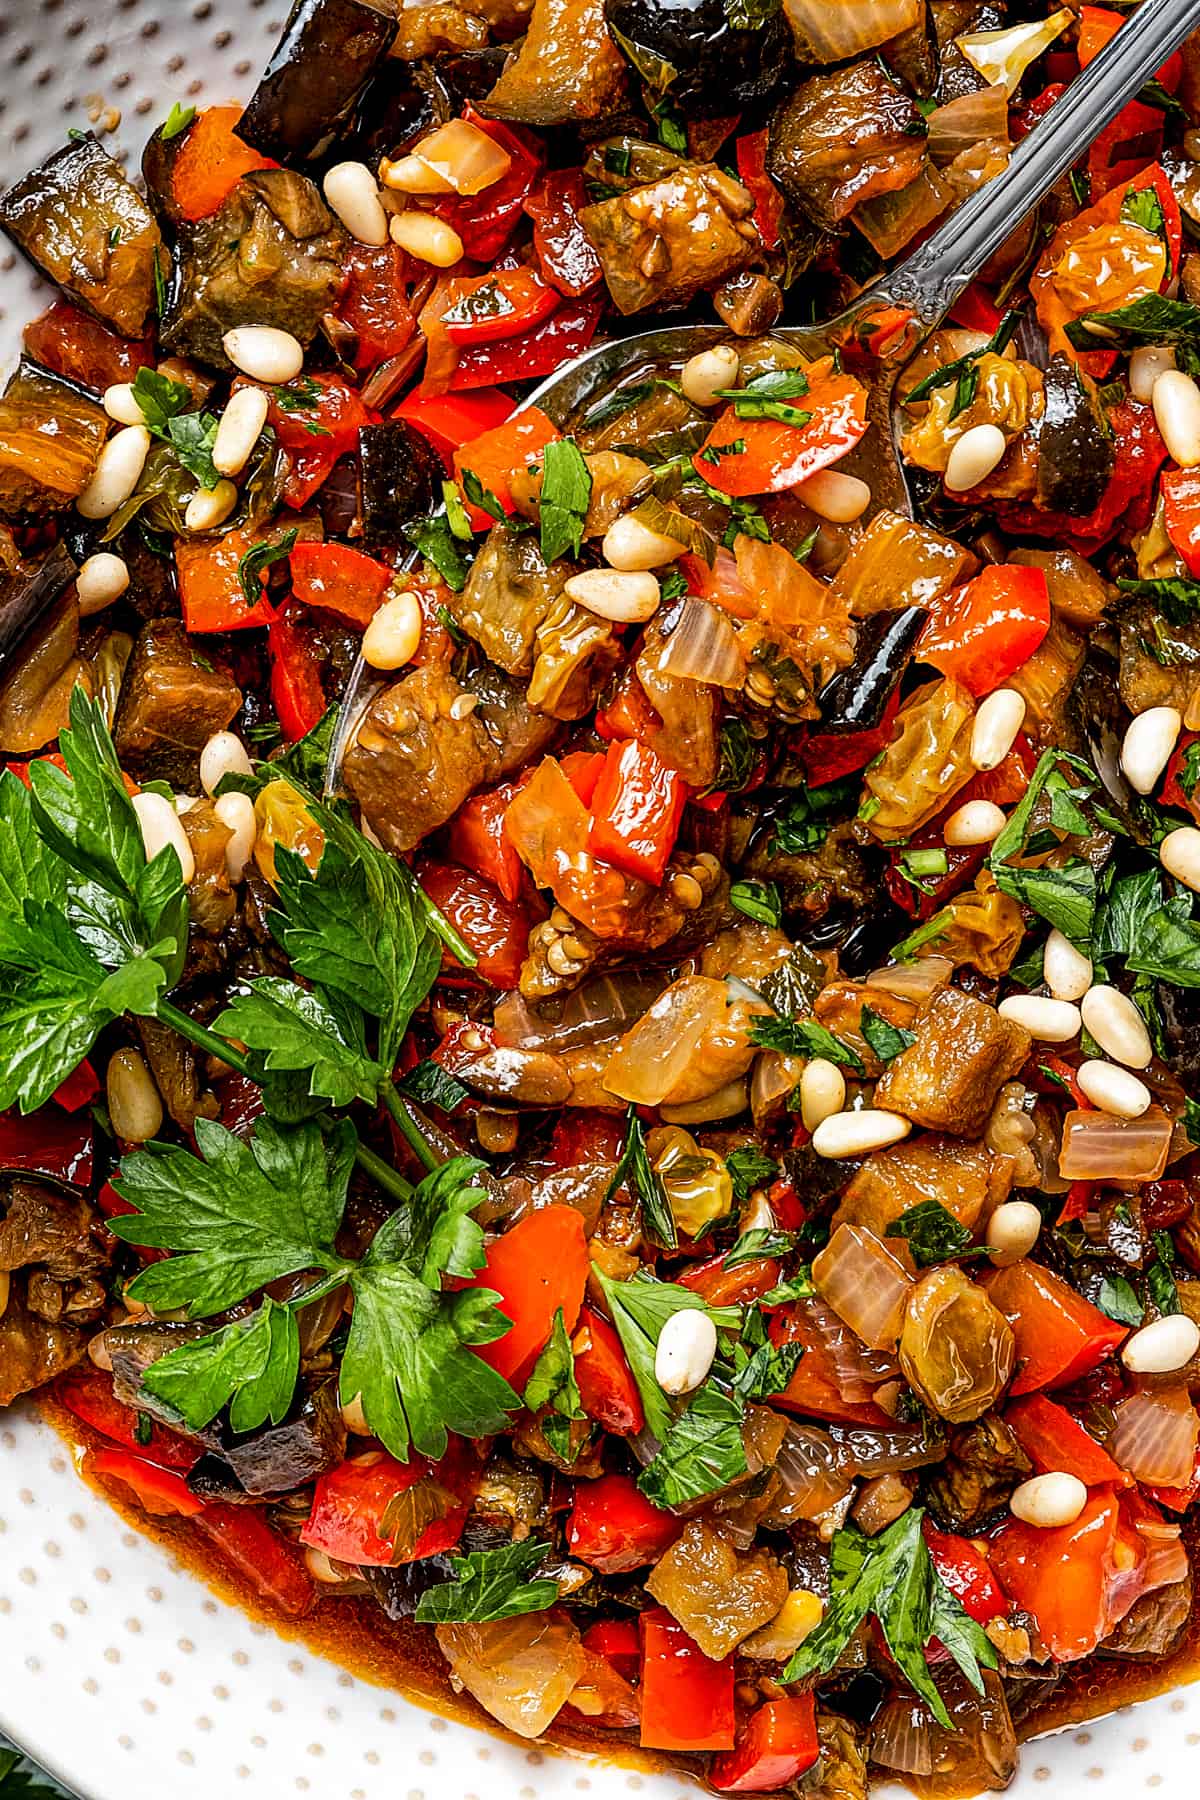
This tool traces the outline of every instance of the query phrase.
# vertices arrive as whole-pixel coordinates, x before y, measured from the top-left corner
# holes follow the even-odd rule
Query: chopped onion
[[[929,153],[933,162],[940,167],[951,163],[960,153],[988,140],[1008,144],[1008,95],[1003,84],[998,82],[975,92],[961,95],[930,113],[927,120]]]
[[[837,62],[872,48],[916,26],[924,15],[922,0],[785,0],[785,9],[793,30],[798,50],[804,60],[822,64]]]
[[[1064,7],[1047,17],[1001,29],[962,34],[954,40],[966,59],[989,84],[1002,84],[1009,96],[1013,94],[1025,71],[1074,21],[1075,15],[1069,7]]]
[[[931,1737],[933,1725],[928,1708],[916,1698],[894,1695],[877,1713],[873,1722],[871,1741],[871,1762],[899,1773],[926,1777],[933,1773],[934,1759]]]
[[[725,615],[706,602],[689,595],[659,657],[658,668],[662,673],[711,685],[733,688],[739,687],[745,678],[745,658],[733,627]]]
[[[1075,1110],[1065,1116],[1058,1171],[1064,1180],[1112,1180],[1124,1183],[1158,1180],[1165,1168],[1172,1140],[1172,1124],[1160,1107],[1152,1106],[1137,1119],[1123,1119],[1097,1110]]]
[[[870,972],[865,979],[865,985],[899,998],[921,1003],[947,984],[953,971],[953,965],[949,958],[937,955],[929,955],[917,959],[910,963],[889,965]]]
[[[477,1624],[447,1624],[436,1627],[437,1641],[454,1675],[481,1706],[510,1731],[527,1738],[541,1737],[584,1673],[585,1657],[577,1626],[557,1609]]]
[[[872,1233],[858,1226],[842,1224],[812,1264],[813,1279],[824,1299],[870,1349],[894,1348],[899,1339],[907,1296],[914,1284],[900,1263]]]
[[[493,1016],[497,1044],[508,1048],[570,1050],[611,1039],[642,1017],[668,984],[666,974],[651,971],[599,977],[559,999],[531,1004],[515,990],[497,1002]]]
[[[1136,1527],[1147,1541],[1147,1556],[1142,1572],[1145,1592],[1173,1585],[1188,1578],[1189,1560],[1178,1527],[1174,1527],[1174,1535],[1170,1538],[1153,1538],[1140,1525]]]
[[[851,1403],[872,1402],[877,1385],[899,1375],[899,1363],[894,1355],[886,1351],[868,1349],[826,1301],[818,1297],[813,1297],[799,1303],[798,1309],[819,1340],[834,1367],[834,1377],[841,1400]]]
[[[1200,1422],[1185,1387],[1135,1393],[1115,1408],[1116,1425],[1107,1447],[1116,1462],[1138,1481],[1173,1488],[1186,1486],[1193,1473]]]
[[[787,1519],[815,1519],[850,1493],[853,1483],[836,1467],[832,1445],[826,1433],[815,1426],[789,1422],[784,1439],[775,1461],[775,1469],[786,1490],[786,1496],[775,1504],[772,1511]]]
[[[414,147],[420,161],[432,169],[460,196],[474,196],[502,178],[509,170],[512,159],[496,140],[465,119],[451,119]]]
[[[856,207],[852,219],[879,256],[887,258],[896,254],[945,213],[954,200],[953,191],[935,169],[927,167],[903,188],[874,196]]]
[[[875,1476],[906,1471],[940,1462],[945,1454],[945,1446],[937,1437],[918,1428],[879,1428],[871,1426],[849,1426],[832,1423],[825,1427],[833,1447],[836,1468],[849,1475]]]

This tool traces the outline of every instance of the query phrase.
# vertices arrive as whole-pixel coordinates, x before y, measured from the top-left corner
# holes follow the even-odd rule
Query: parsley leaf
[[[22,1761],[20,1752],[13,1750],[0,1750],[0,1800],[56,1800],[61,1791],[57,1787],[51,1788],[35,1774],[19,1767]]]
[[[1026,851],[1032,811],[1045,790],[1058,811],[1059,829],[1069,832],[1091,828],[1074,803],[1074,795],[1091,793],[1092,770],[1082,760],[1056,748],[1043,752],[1021,800],[993,844],[988,865],[1001,891],[1029,906],[1077,945],[1088,946],[1094,921],[1097,889],[1094,870],[1084,858],[1074,857],[1062,867],[1020,867],[1012,860]],[[1064,763],[1090,780],[1088,786],[1072,791],[1062,767]]]
[[[509,524],[509,515],[501,502],[493,492],[485,487],[480,478],[472,470],[464,470],[462,476],[462,487],[468,501],[499,523]]]
[[[196,108],[190,105],[184,106],[175,101],[166,120],[161,128],[160,135],[163,142],[170,141],[187,130],[196,118]]]
[[[400,1091],[420,1104],[434,1106],[447,1113],[452,1113],[469,1097],[470,1089],[437,1063],[428,1058],[420,1061],[401,1078],[397,1085]]]
[[[659,1335],[668,1318],[682,1309],[705,1311],[719,1328],[737,1329],[741,1316],[738,1307],[712,1308],[696,1292],[673,1283],[659,1281],[644,1272],[623,1283],[607,1278],[597,1265],[592,1265],[640,1392],[649,1428],[660,1441],[665,1438],[673,1422],[672,1409],[654,1374],[654,1360]]]
[[[465,586],[469,575],[469,566],[460,549],[447,514],[444,510],[405,527],[405,533],[418,551],[446,582],[452,591],[461,592]]]
[[[1066,333],[1073,346],[1083,350],[1110,349],[1130,350],[1142,345],[1166,345],[1194,354],[1200,349],[1200,307],[1158,294],[1149,294],[1118,308],[1088,312],[1065,325]]]
[[[1162,205],[1154,186],[1150,185],[1140,189],[1127,191],[1121,205],[1120,216],[1122,221],[1134,224],[1165,240],[1166,230]]]
[[[885,1064],[891,1061],[915,1041],[916,1034],[908,1029],[894,1026],[875,1013],[869,1005],[863,1005],[861,1012],[861,1029],[863,1037],[878,1059]]]
[[[286,385],[276,385],[272,390],[276,406],[284,413],[294,415],[314,410],[320,405],[324,395],[319,383],[311,377],[303,376]],[[299,420],[306,434],[315,437],[327,437],[333,435],[328,429],[314,420]]]
[[[803,854],[820,848],[833,825],[853,811],[858,798],[861,781],[857,773],[821,787],[801,789],[790,798],[787,808],[775,817],[768,854]]]
[[[248,605],[254,607],[263,596],[262,570],[289,556],[296,542],[298,528],[290,527],[275,540],[265,539],[252,544],[242,555],[237,566],[238,581]]]
[[[886,1237],[905,1239],[917,1268],[927,1268],[961,1256],[970,1248],[972,1234],[942,1203],[934,1198],[912,1205],[886,1227]]]
[[[733,883],[729,895],[730,902],[735,908],[754,920],[778,927],[782,916],[782,904],[778,888],[775,883],[749,879]]]
[[[759,1258],[785,1256],[794,1247],[796,1240],[794,1234],[767,1227],[754,1227],[742,1233],[724,1257],[722,1266],[727,1271]]]
[[[753,1021],[750,1032],[751,1041],[760,1046],[783,1054],[810,1057],[822,1057],[848,1068],[859,1074],[865,1074],[865,1066],[856,1051],[815,1020],[777,1017],[770,1019],[758,1018]]]
[[[952,417],[969,405],[978,379],[978,361],[986,354],[1000,355],[1015,335],[1020,322],[1020,310],[1014,309],[1003,318],[990,339],[983,346],[935,369],[904,395],[905,404],[927,399],[936,389],[953,382],[957,385]]]
[[[548,1578],[529,1579],[548,1557],[550,1545],[533,1540],[517,1541],[492,1550],[470,1552],[465,1556],[451,1555],[453,1580],[427,1589],[419,1598],[414,1617],[422,1623],[482,1623],[545,1610],[557,1603],[559,1596],[558,1582]]]
[[[754,1188],[765,1184],[775,1179],[779,1172],[779,1164],[753,1145],[733,1150],[726,1157],[726,1166],[732,1182],[734,1198],[740,1203],[745,1202]]]
[[[605,1197],[610,1199],[624,1183],[640,1202],[644,1229],[650,1237],[664,1248],[675,1249],[678,1243],[677,1228],[663,1180],[650,1161],[646,1146],[644,1130],[632,1106],[628,1115],[626,1142]]]
[[[662,1438],[659,1451],[638,1478],[638,1488],[653,1504],[674,1509],[694,1502],[725,1487],[746,1473],[748,1467],[742,1433],[744,1403],[729,1383],[714,1373],[697,1391],[691,1401]]]
[[[1145,1316],[1144,1309],[1131,1283],[1124,1276],[1117,1275],[1103,1277],[1095,1302],[1102,1312],[1116,1322],[1135,1327],[1140,1326]]]
[[[585,1419],[574,1369],[574,1355],[561,1307],[556,1312],[549,1340],[536,1361],[525,1388],[524,1404],[532,1414],[549,1407],[552,1413],[543,1420],[542,1429],[548,1443],[565,1460],[570,1460],[570,1422]]]
[[[266,1297],[258,1310],[151,1363],[143,1375],[143,1387],[169,1407],[195,1431],[207,1426],[228,1403],[232,1430],[239,1433],[257,1430],[268,1419],[279,1425],[290,1410],[299,1371],[300,1343],[296,1312]]]
[[[543,475],[539,508],[541,549],[544,560],[549,564],[569,553],[577,558],[582,547],[584,523],[591,494],[592,477],[584,457],[572,437],[545,444],[542,451]]]
[[[806,1352],[806,1346],[800,1342],[776,1346],[766,1340],[743,1361],[733,1380],[733,1392],[745,1402],[762,1401],[781,1394],[786,1388]],[[744,1356],[739,1345],[739,1360]]]
[[[131,390],[151,434],[171,445],[183,467],[206,489],[215,488],[221,478],[212,461],[212,450],[219,422],[215,416],[201,411],[188,411],[192,396],[186,385],[172,380],[147,367],[141,367],[134,380]]]

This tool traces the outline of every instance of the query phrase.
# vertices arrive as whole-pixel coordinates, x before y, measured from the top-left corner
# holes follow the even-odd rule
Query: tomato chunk
[[[1128,1329],[1108,1318],[1050,1270],[1024,1259],[985,1278],[990,1299],[1007,1316],[1016,1340],[1017,1372],[1009,1393],[1016,1397],[1043,1389],[1067,1386],[1092,1370],[1122,1342]]]
[[[513,1330],[493,1343],[477,1346],[475,1352],[499,1374],[510,1381],[528,1369],[549,1338],[556,1312],[561,1308],[568,1333],[576,1326],[591,1265],[581,1215],[571,1207],[553,1204],[529,1214],[487,1248],[485,1265],[468,1285],[489,1288],[499,1293],[498,1309],[513,1322]]]
[[[622,1573],[655,1563],[678,1537],[683,1524],[675,1516],[653,1505],[639,1490],[631,1477],[612,1472],[592,1481],[578,1482],[566,1531],[572,1553],[604,1574]]]
[[[477,1462],[468,1446],[454,1439],[445,1457],[437,1465],[416,1454],[404,1464],[382,1451],[372,1451],[346,1460],[317,1479],[310,1513],[301,1531],[301,1541],[342,1562],[362,1566],[393,1566],[445,1552],[458,1543],[476,1485]],[[445,1510],[426,1525],[410,1548],[396,1543],[397,1525],[388,1532],[388,1511],[400,1496],[424,1482],[428,1483],[435,1502]]]
[[[497,888],[482,875],[448,864],[424,864],[419,871],[419,884],[464,938],[477,959],[472,974],[506,992],[518,988],[533,918],[523,905],[505,899]],[[447,950],[444,958],[449,971],[462,973],[458,963]]]
[[[392,579],[392,571],[387,565],[347,545],[333,542],[302,542],[295,545],[290,555],[293,595],[305,604],[331,612],[351,625],[366,628],[380,605]]]

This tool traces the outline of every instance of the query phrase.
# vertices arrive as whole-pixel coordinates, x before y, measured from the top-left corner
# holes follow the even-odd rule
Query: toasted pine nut
[[[145,420],[140,404],[135,396],[132,383],[121,382],[110,385],[104,392],[102,403],[108,416],[121,425],[145,425]]]
[[[234,366],[252,379],[274,385],[288,382],[298,376],[303,366],[304,349],[294,335],[277,327],[258,325],[242,325],[227,331],[221,339],[225,354]]]
[[[801,1075],[800,1088],[801,1115],[804,1126],[811,1134],[826,1119],[841,1111],[845,1104],[846,1084],[841,1069],[831,1061],[818,1056],[807,1063]]]
[[[1160,843],[1158,853],[1161,864],[1167,872],[1188,887],[1200,892],[1200,830],[1193,826],[1176,828],[1165,836]]]
[[[740,369],[740,357],[737,349],[730,345],[719,345],[694,355],[685,363],[680,375],[680,384],[684,395],[694,406],[709,407],[716,403],[720,390],[731,388],[736,384]]]
[[[862,1156],[872,1151],[898,1142],[909,1135],[912,1122],[898,1114],[876,1109],[866,1109],[857,1111],[840,1111],[824,1119],[812,1134],[811,1147],[819,1156],[831,1159]]]
[[[80,568],[76,583],[77,598],[81,617],[89,617],[113,603],[128,588],[130,581],[129,569],[123,558],[111,552],[101,551],[86,558]]]
[[[372,1436],[362,1405],[361,1394],[356,1394],[350,1400],[343,1402],[340,1408],[341,1417],[348,1431],[359,1436]]]
[[[1162,1317],[1142,1327],[1127,1340],[1121,1351],[1122,1360],[1131,1372],[1143,1374],[1168,1374],[1182,1368],[1192,1360],[1200,1349],[1200,1327],[1186,1314],[1178,1313]]]
[[[323,179],[324,197],[345,228],[358,241],[371,247],[380,247],[387,242],[388,218],[380,198],[375,178],[365,163],[351,160],[338,163],[328,169]]]
[[[1144,403],[1151,402],[1154,385],[1160,374],[1176,366],[1174,349],[1166,346],[1142,346],[1133,351],[1129,365],[1129,386],[1134,398]]]
[[[948,492],[965,492],[977,486],[995,469],[1006,453],[1007,441],[1002,431],[994,424],[981,424],[968,429],[952,446],[944,476],[944,485]]]
[[[1192,377],[1176,369],[1168,369],[1160,373],[1154,384],[1151,399],[1157,425],[1172,458],[1183,468],[1200,465],[1200,388]]]
[[[1110,1057],[1128,1067],[1145,1068],[1152,1059],[1152,1045],[1145,1022],[1136,1004],[1123,993],[1109,985],[1099,984],[1090,989],[1081,1002],[1080,1009],[1083,1024],[1102,1050]]]
[[[1079,1002],[1093,983],[1093,965],[1091,959],[1076,948],[1059,929],[1053,928],[1047,937],[1043,962],[1044,978],[1054,998],[1062,1001]]]
[[[323,1586],[338,1586],[345,1585],[350,1577],[339,1572],[325,1552],[309,1545],[304,1550],[303,1560],[314,1581]]]
[[[409,254],[437,268],[449,268],[464,256],[464,247],[461,237],[449,224],[431,214],[416,209],[392,215],[389,227],[391,239]]]
[[[410,662],[419,647],[422,630],[422,615],[418,597],[408,589],[382,603],[367,626],[362,639],[362,654],[368,665],[381,670],[397,669]]]
[[[687,547],[677,540],[652,530],[629,513],[614,521],[605,534],[602,544],[602,553],[610,567],[623,572],[642,572],[654,569],[676,560]]]
[[[267,394],[261,387],[247,386],[235,390],[221,414],[212,451],[213,464],[221,475],[231,476],[240,472],[248,460],[267,421],[269,402]]]
[[[1001,1203],[993,1212],[987,1224],[986,1239],[994,1263],[1002,1267],[1018,1261],[1032,1249],[1042,1230],[1042,1218],[1038,1209],[1032,1202],[1018,1200]]]
[[[443,195],[454,191],[452,184],[417,155],[409,154],[395,160],[384,158],[379,165],[379,180],[389,191],[419,195]]]
[[[981,701],[973,723],[970,750],[971,762],[977,770],[988,771],[998,767],[1010,750],[1023,725],[1026,711],[1025,697],[1013,688],[1000,687]]]
[[[1014,1489],[1010,1498],[1010,1507],[1014,1516],[1025,1523],[1044,1529],[1056,1529],[1071,1524],[1078,1518],[1087,1502],[1089,1490],[1079,1478],[1064,1471],[1054,1471],[1027,1479]]]
[[[1002,831],[1006,823],[1006,816],[1000,807],[988,800],[973,800],[965,803],[954,811],[945,822],[943,830],[944,842],[953,847],[965,847],[991,843]]]
[[[708,1313],[697,1309],[682,1308],[669,1316],[661,1330],[655,1352],[655,1379],[666,1394],[677,1395],[690,1393],[700,1386],[709,1372],[717,1349],[716,1325]]]
[[[150,434],[144,424],[134,424],[117,431],[102,447],[91,479],[76,501],[76,509],[84,518],[97,520],[111,517],[132,493],[141,476],[150,445]]]
[[[997,1009],[1000,1016],[1024,1027],[1036,1039],[1047,1042],[1067,1042],[1079,1034],[1081,1020],[1080,1007],[1066,1001],[1037,995],[1013,995],[1003,1000]]]
[[[579,572],[566,580],[564,591],[568,597],[598,616],[617,623],[640,623],[650,618],[658,607],[661,595],[658,581],[650,571],[624,572],[614,570],[597,569]]]
[[[1156,786],[1172,754],[1182,727],[1181,713],[1173,706],[1157,706],[1148,709],[1134,718],[1125,732],[1120,755],[1121,768],[1130,784],[1140,794],[1148,796]]]
[[[830,468],[816,473],[797,484],[793,490],[794,494],[818,516],[832,523],[849,523],[859,518],[871,502],[871,490],[868,484],[857,477]]]
[[[257,835],[257,822],[253,802],[248,794],[232,791],[217,798],[214,803],[214,812],[231,834],[225,849],[226,868],[232,881],[240,882],[254,849]]]
[[[251,772],[250,758],[242,741],[234,732],[222,730],[209,737],[201,750],[199,760],[199,773],[201,785],[205,793],[212,797],[225,773],[235,773],[248,776]]]
[[[213,489],[200,488],[190,499],[184,513],[184,525],[190,531],[201,532],[214,529],[225,521],[236,506],[238,499],[238,491],[234,483],[227,479],[221,479]]]
[[[168,845],[174,848],[179,860],[184,882],[189,884],[195,873],[194,855],[174,807],[163,795],[148,790],[133,796],[132,803],[138,822],[148,863],[152,860]]]
[[[1141,1116],[1150,1105],[1152,1096],[1147,1086],[1128,1070],[1098,1059],[1089,1059],[1082,1063],[1076,1073],[1078,1086],[1088,1099],[1099,1109],[1116,1117],[1133,1119]]]
[[[116,1052],[110,1059],[106,1073],[106,1097],[109,1116],[116,1136],[129,1142],[141,1143],[153,1139],[161,1128],[164,1114],[161,1098],[145,1061],[136,1049],[128,1048]]]

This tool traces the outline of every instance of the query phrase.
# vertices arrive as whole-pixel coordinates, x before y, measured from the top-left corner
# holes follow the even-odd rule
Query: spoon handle
[[[934,328],[1012,232],[1112,119],[1191,33],[1200,27],[1200,0],[1141,0],[1134,13],[1027,137],[1017,145],[1004,172],[975,192],[915,253],[871,291],[872,297],[911,307],[923,327]]]

